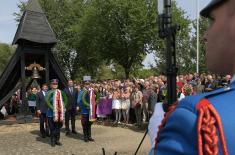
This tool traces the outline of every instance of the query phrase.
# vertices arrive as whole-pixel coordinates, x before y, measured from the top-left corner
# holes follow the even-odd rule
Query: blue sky
[[[18,12],[19,10],[17,7],[17,3],[19,3],[19,0],[0,0],[0,42],[5,43],[11,44],[12,41],[17,28],[16,22],[15,22],[13,14],[14,12]],[[179,7],[186,11],[187,15],[192,19],[195,19],[196,17],[196,0],[176,0],[177,3]],[[143,63],[145,64],[145,66],[153,62],[153,55],[149,54],[151,55],[148,55]],[[204,7],[210,0],[199,0],[199,7],[200,9]],[[23,1],[28,1],[26,0],[20,0]]]

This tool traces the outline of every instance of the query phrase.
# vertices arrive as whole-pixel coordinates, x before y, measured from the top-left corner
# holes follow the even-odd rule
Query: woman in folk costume
[[[122,93],[121,96],[122,100],[121,101],[121,107],[124,120],[124,123],[128,124],[129,123],[129,119],[130,103],[130,94],[131,96],[130,91],[128,88],[124,88]]]
[[[118,123],[119,125],[121,122],[120,123],[121,119],[121,109],[120,94],[120,89],[118,88],[114,88],[114,90],[112,96],[112,108],[115,112],[115,119],[116,117],[114,124]]]
[[[52,79],[51,82],[50,87],[51,85],[51,89],[48,93],[46,97],[46,100],[48,108],[47,114],[48,120],[51,136],[51,146],[53,147],[56,145],[63,145],[59,142],[60,136],[60,130],[62,127],[65,114],[65,108],[67,104],[67,98],[64,92],[58,89],[58,80],[56,79]]]
[[[98,103],[99,97],[98,93],[91,87],[90,86],[88,82],[87,84],[86,82],[85,87],[81,96],[81,99],[79,103],[78,103],[82,112],[82,117],[81,121],[83,129],[84,137],[84,141],[86,142],[90,141],[94,141],[94,140],[91,136],[91,127],[92,123],[96,120],[96,103]]]

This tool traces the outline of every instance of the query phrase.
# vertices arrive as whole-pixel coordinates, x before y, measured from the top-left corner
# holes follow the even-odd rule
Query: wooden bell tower
[[[56,37],[46,17],[46,16],[42,10],[40,5],[37,0],[29,0],[26,8],[22,16],[16,33],[13,41],[13,45],[18,45],[15,53],[6,67],[0,78],[0,106],[4,104],[16,91],[16,90],[21,89],[22,109],[26,109],[28,105],[27,106],[26,91],[27,87],[32,83],[32,70],[29,70],[26,68],[33,64],[37,64],[41,66],[44,70],[37,70],[40,77],[36,79],[39,84],[48,83],[50,79],[56,78],[59,79],[59,87],[63,88],[67,85],[67,80],[61,68],[53,54],[51,49],[56,45],[57,41]],[[33,69],[38,69],[37,67]]]

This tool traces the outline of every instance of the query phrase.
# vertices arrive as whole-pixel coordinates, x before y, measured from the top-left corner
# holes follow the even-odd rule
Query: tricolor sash
[[[89,113],[89,121],[93,122],[94,121],[96,120],[96,102],[95,98],[96,98],[94,91],[94,89],[93,88],[89,88],[88,93],[90,105],[89,103],[90,110]]]
[[[53,118],[55,122],[63,122],[64,118],[64,113],[65,113],[64,109],[64,105],[62,97],[62,94],[60,90],[56,89],[54,93],[53,104]]]

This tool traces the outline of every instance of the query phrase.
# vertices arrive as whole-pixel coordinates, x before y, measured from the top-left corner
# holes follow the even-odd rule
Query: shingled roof
[[[57,41],[56,37],[39,3],[38,0],[29,0],[29,1],[21,19],[16,33],[13,42],[13,44],[17,44],[23,40],[24,41],[28,41],[37,43],[48,44],[55,44]]]

